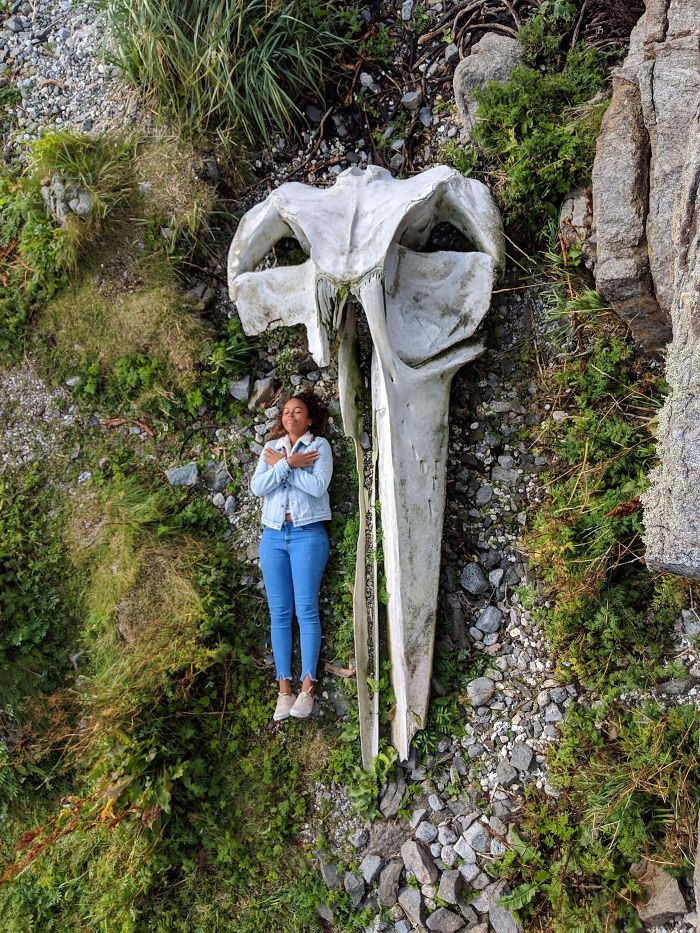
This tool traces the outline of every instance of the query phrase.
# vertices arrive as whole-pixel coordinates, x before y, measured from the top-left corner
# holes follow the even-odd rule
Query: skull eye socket
[[[424,245],[415,251],[423,253],[432,253],[440,251],[459,252],[474,252],[479,251],[477,246],[460,231],[449,222],[441,222],[432,227],[428,238]]]
[[[271,249],[265,258],[264,265],[267,267],[275,267],[294,266],[301,265],[307,261],[309,257],[298,240],[294,237],[282,237]]]

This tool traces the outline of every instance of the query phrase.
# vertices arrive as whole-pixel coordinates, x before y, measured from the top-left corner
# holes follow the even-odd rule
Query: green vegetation
[[[484,90],[474,93],[479,105],[474,137],[482,149],[487,168],[486,175],[509,222],[528,236],[540,237],[545,220],[556,215],[563,195],[589,178],[595,151],[595,144],[606,103],[590,104],[590,99],[603,87],[604,65],[598,53],[578,47],[569,52],[561,71],[544,71],[524,66],[516,67],[508,83],[502,86],[492,81]]]
[[[550,370],[544,388],[552,409],[566,413],[564,418],[548,420],[537,444],[549,454],[554,469],[542,478],[548,495],[538,509],[525,546],[547,589],[548,608],[533,603],[532,594],[522,593],[538,619],[555,654],[558,676],[565,682],[576,677],[596,700],[592,706],[571,708],[562,726],[561,738],[548,759],[550,781],[560,792],[556,801],[532,786],[528,791],[520,828],[496,870],[511,880],[512,893],[501,902],[537,927],[545,915],[548,928],[560,933],[571,930],[639,929],[640,925],[633,903],[642,888],[631,872],[633,864],[646,857],[679,876],[691,865],[700,778],[699,727],[693,705],[665,707],[652,698],[637,702],[633,697],[670,678],[687,676],[681,664],[666,662],[673,623],[687,602],[690,586],[677,578],[653,575],[644,566],[640,499],[654,455],[653,422],[666,387],[638,358],[622,327],[585,281],[577,253],[563,258],[550,249],[543,260],[548,276],[559,276],[550,299],[552,318],[565,327],[577,348]]]
[[[155,97],[162,114],[175,122],[189,138],[213,136],[229,153],[257,138],[268,139],[274,129],[292,133],[301,112],[297,102],[305,95],[315,99],[320,93],[349,37],[355,33],[360,25],[355,8],[346,13],[341,5],[320,3],[315,0],[290,0],[273,6],[262,0],[244,3],[239,0],[221,0],[215,3],[198,0],[158,3],[151,0],[110,0],[107,6],[111,29],[117,43],[115,60],[137,87]]]
[[[6,929],[20,931],[29,915],[41,929],[74,930],[77,917],[89,929],[158,930],[218,929],[222,924],[253,933],[266,924],[302,932],[319,929],[314,908],[324,893],[301,848],[287,843],[299,832],[306,809],[306,783],[319,765],[325,744],[315,727],[282,731],[270,725],[272,697],[260,637],[265,606],[259,594],[242,583],[240,566],[210,532],[220,519],[193,493],[152,484],[145,475],[107,481],[100,489],[76,495],[50,523],[40,521],[49,492],[37,496],[38,480],[5,492],[1,514],[4,537],[15,544],[18,556],[32,562],[2,604],[5,658],[31,658],[33,671],[51,669],[53,678],[34,683],[33,696],[18,702],[16,681],[2,684],[3,729],[15,737],[0,766],[4,811],[0,840],[5,882],[0,889],[0,902]],[[339,923],[346,912],[344,896],[336,895]],[[70,653],[79,673],[71,673]]]

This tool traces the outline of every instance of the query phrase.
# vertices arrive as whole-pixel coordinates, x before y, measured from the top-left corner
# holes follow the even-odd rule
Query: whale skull
[[[354,439],[358,469],[360,518],[353,606],[357,683],[363,765],[370,767],[379,745],[379,694],[368,686],[368,678],[379,679],[378,579],[375,546],[378,496],[388,603],[386,609],[391,674],[396,700],[391,737],[401,759],[407,759],[412,735],[425,726],[430,692],[444,509],[450,384],[457,369],[483,352],[481,342],[470,340],[489,307],[494,280],[504,267],[504,241],[500,215],[485,185],[442,165],[399,181],[383,168],[371,165],[364,171],[354,167],[340,173],[333,188],[319,189],[299,183],[285,183],[243,216],[229,250],[228,284],[246,334],[257,334],[272,326],[305,324],[310,352],[319,366],[328,366],[332,341],[337,338],[340,400],[345,433]],[[419,252],[438,223],[450,223],[475,245],[478,252]],[[295,237],[310,259],[300,265],[254,271],[271,248],[284,237]],[[358,362],[357,341],[362,308],[371,339],[371,409],[363,403],[365,379]],[[367,451],[360,444],[363,421],[373,441]]]

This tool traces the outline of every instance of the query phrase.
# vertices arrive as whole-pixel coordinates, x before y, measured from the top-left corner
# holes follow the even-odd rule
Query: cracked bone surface
[[[257,334],[271,327],[305,324],[311,353],[319,367],[329,364],[332,345],[337,341],[340,401],[345,433],[354,440],[358,468],[360,525],[354,598],[355,655],[363,764],[369,768],[379,745],[378,694],[369,688],[368,678],[378,679],[381,636],[379,625],[375,501],[379,500],[388,605],[386,609],[387,639],[396,704],[391,737],[401,759],[407,759],[412,735],[425,726],[430,693],[444,508],[450,383],[457,370],[482,352],[482,344],[471,339],[489,307],[493,283],[504,267],[504,240],[500,215],[486,186],[441,165],[404,180],[395,180],[387,170],[371,165],[365,171],[353,167],[340,174],[333,188],[319,189],[299,183],[285,183],[243,216],[229,250],[228,274],[230,291],[246,334]],[[300,265],[255,271],[270,249],[284,237],[295,237],[310,259]],[[436,224],[449,223],[475,246],[475,252],[421,252]],[[362,430],[373,439],[369,451],[359,444]],[[361,335],[371,342],[369,364]]]

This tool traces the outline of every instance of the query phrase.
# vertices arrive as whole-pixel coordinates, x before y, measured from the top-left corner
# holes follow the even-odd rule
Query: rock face
[[[461,61],[455,71],[453,82],[455,101],[463,123],[463,141],[471,143],[478,105],[472,94],[474,90],[484,88],[491,80],[506,84],[512,71],[523,59],[524,51],[519,42],[512,38],[493,32],[487,34],[474,45],[469,56]]]
[[[698,26],[700,19],[700,0],[648,0],[646,11],[632,33],[628,56],[613,76],[613,97],[601,128],[592,178],[594,235],[596,243],[595,285],[630,325],[638,343],[650,351],[660,350],[671,338],[670,319],[674,293],[673,264],[674,247],[668,234],[691,133],[687,129],[693,118],[700,85]]]
[[[693,141],[687,154],[687,162],[680,183],[680,197],[672,233],[674,253],[674,298],[672,306],[673,338],[667,357],[667,379],[672,390],[659,416],[658,445],[660,464],[651,474],[651,487],[643,498],[647,565],[651,568],[700,580],[700,229],[700,124],[697,108],[691,122]],[[700,16],[700,1],[696,5]]]
[[[657,865],[646,862],[642,862],[632,868],[631,873],[639,879],[646,895],[645,901],[637,906],[637,911],[642,922],[649,926],[663,924],[678,917],[686,912],[687,906],[683,895],[676,880]]]

